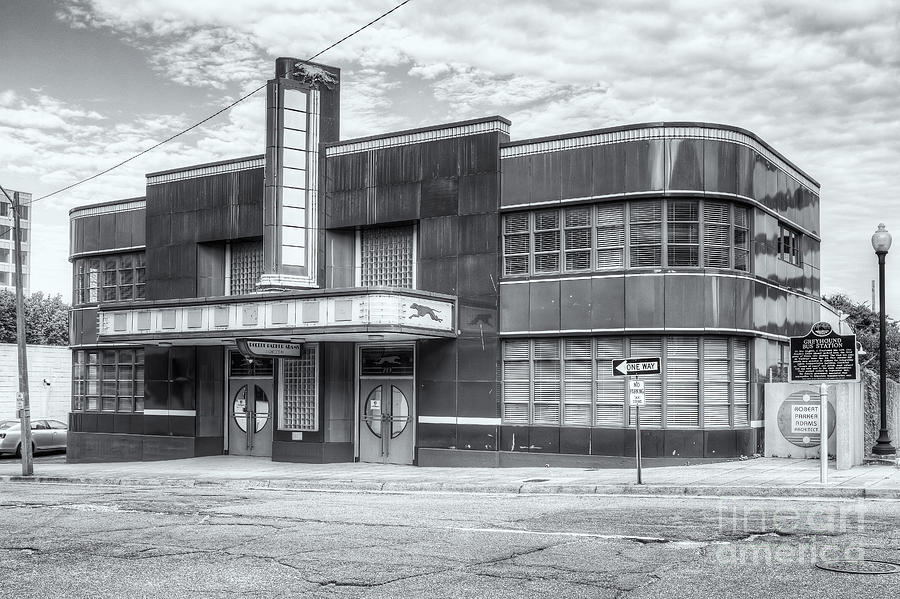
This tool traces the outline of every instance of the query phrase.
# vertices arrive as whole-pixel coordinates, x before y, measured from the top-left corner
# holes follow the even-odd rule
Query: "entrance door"
[[[229,387],[229,453],[233,455],[272,456],[272,431],[273,427],[271,415],[273,406],[272,379],[231,379]]]
[[[360,461],[399,464],[412,464],[414,444],[414,407],[412,391],[412,380],[380,378],[360,380],[361,425],[360,430]]]

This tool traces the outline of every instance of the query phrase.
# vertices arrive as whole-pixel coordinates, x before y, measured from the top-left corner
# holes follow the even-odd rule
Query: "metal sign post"
[[[639,380],[635,377],[627,376],[629,391],[629,405],[635,407],[636,455],[637,485],[642,484],[642,454],[641,439],[640,416],[640,407],[645,404],[644,381]]]
[[[823,383],[820,386],[820,481],[821,484],[827,484],[828,454],[828,411],[827,384]]]

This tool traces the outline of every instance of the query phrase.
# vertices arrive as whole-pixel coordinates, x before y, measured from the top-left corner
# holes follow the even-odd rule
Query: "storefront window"
[[[79,350],[73,352],[73,373],[72,410],[75,412],[94,411],[131,413],[144,411],[144,349],[113,349],[109,350]]]
[[[611,360],[627,356],[661,357],[662,374],[641,377],[645,384],[645,404],[641,411],[641,426],[680,429],[745,427],[749,425],[749,385],[748,340],[743,338],[679,336],[641,336],[637,337],[587,337],[508,340],[503,343],[503,423],[508,424],[566,426],[633,427],[634,409],[628,407],[625,377],[612,375]]]

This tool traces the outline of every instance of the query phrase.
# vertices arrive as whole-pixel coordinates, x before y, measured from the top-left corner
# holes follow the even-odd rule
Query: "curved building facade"
[[[623,377],[613,376],[612,359],[659,356],[661,373],[642,377],[647,397],[641,416],[643,455],[648,461],[726,459],[758,452],[763,443],[763,382],[784,380],[788,336],[802,334],[819,318],[818,184],[755,135],[735,127],[693,123],[644,124],[512,142],[507,119],[491,117],[349,140],[338,139],[340,70],[293,59],[279,59],[269,89],[265,154],[150,174],[144,197],[80,207],[71,212],[74,299],[72,325],[73,389],[69,459],[73,461],[160,459],[229,453],[300,462],[367,461],[428,465],[629,464],[634,453],[634,416]]]

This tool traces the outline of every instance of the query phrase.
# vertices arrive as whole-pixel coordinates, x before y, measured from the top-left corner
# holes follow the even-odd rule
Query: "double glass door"
[[[412,385],[412,380],[400,379],[379,378],[360,380],[361,425],[360,430],[360,461],[400,464],[412,464],[414,447]]]
[[[272,456],[272,412],[273,406],[272,379],[245,379],[231,379],[229,387],[229,453],[233,455]]]

